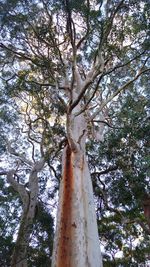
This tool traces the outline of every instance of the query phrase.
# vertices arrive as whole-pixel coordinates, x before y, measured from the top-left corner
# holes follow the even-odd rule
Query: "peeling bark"
[[[147,219],[147,222],[150,230],[150,195],[145,195],[143,203],[144,214],[146,219]]]
[[[98,236],[96,221],[96,217],[94,208],[92,188],[88,167],[85,156],[81,151],[77,153],[72,152],[68,145],[64,151],[63,171],[63,175],[61,183],[60,194],[60,200],[58,212],[58,219],[57,224],[55,244],[53,258],[52,267],[98,267],[102,266]]]
[[[53,254],[52,263],[52,267],[102,267],[102,262],[96,219],[93,197],[93,191],[91,179],[85,153],[86,129],[86,123],[83,114],[76,116],[73,115],[80,110],[80,106],[78,105],[69,116],[70,122],[67,121],[69,130],[68,139],[68,144],[63,151],[62,176],[60,187],[58,212],[57,217],[57,225],[56,229]]]
[[[60,237],[60,241],[58,249],[58,266],[69,266],[70,259],[66,256],[71,254],[71,241],[73,237],[73,231],[72,212],[71,207],[73,203],[72,204],[72,199],[74,183],[72,160],[71,151],[69,147],[70,146],[67,146],[66,151],[66,159],[64,165],[63,181],[64,185],[63,196],[62,204],[61,221],[60,234],[59,232]]]

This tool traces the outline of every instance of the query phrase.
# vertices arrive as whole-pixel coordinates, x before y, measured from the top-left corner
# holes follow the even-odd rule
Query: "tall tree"
[[[30,133],[32,129],[35,135],[34,126],[45,135],[48,130],[47,125],[51,126],[50,121],[52,114],[58,129],[57,134],[57,142],[64,143],[62,167],[62,178],[60,184],[60,194],[52,264],[52,267],[66,266],[70,267],[77,266],[85,266],[98,267],[102,266],[102,260],[99,245],[91,179],[86,157],[86,149],[85,145],[88,138],[94,138],[99,140],[103,138],[104,122],[109,123],[109,115],[110,103],[121,93],[133,86],[139,87],[140,76],[147,77],[149,69],[148,64],[149,57],[148,52],[149,37],[148,32],[148,1],[141,1],[137,3],[131,0],[113,1],[75,1],[71,0],[61,1],[27,1],[2,1],[1,5],[2,21],[2,39],[0,44],[2,59],[3,77],[7,90],[15,99],[17,104],[19,103],[18,96],[24,98],[27,94],[26,109],[26,120],[30,141],[32,137]],[[35,194],[34,190],[37,185],[37,173],[43,166],[47,158],[47,150],[50,154],[54,149],[45,148],[47,138],[40,139],[42,158],[39,163],[39,157],[35,157],[36,161],[32,163],[30,184],[34,183],[30,193],[37,197],[37,189]],[[7,171],[8,180],[21,195],[25,187],[14,180],[16,170]],[[20,249],[20,258],[13,260],[12,266],[21,267],[20,263],[25,257],[26,251],[22,257]],[[29,199],[27,190],[22,198],[25,212],[26,204],[24,196]],[[50,127],[49,133],[53,135],[56,127]],[[31,104],[34,108],[34,113],[30,109]],[[31,225],[29,216],[26,222]],[[33,210],[35,213],[35,205],[31,205]],[[23,157],[17,153],[20,158],[25,161]],[[38,118],[34,116],[38,111]],[[54,135],[51,140],[56,141]],[[43,101],[40,97],[43,93]],[[8,148],[12,152],[10,144]],[[60,131],[60,124],[63,125]],[[47,111],[50,113],[48,118]]]

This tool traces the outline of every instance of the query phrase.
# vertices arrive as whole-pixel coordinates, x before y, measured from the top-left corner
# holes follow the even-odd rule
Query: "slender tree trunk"
[[[30,238],[32,232],[33,222],[35,212],[36,204],[36,200],[34,203],[30,203],[27,211],[23,211],[22,217],[21,221],[17,238],[13,254],[12,256],[11,267],[27,267],[27,252],[29,244]],[[31,205],[32,207],[32,213],[31,210]],[[33,211],[34,209],[34,213]]]
[[[68,143],[63,152],[63,163],[62,178],[60,188],[60,195],[57,222],[52,263],[52,267],[102,267],[102,263],[96,219],[93,197],[93,192],[90,174],[86,158],[85,151],[86,129],[86,124],[84,116],[82,114],[76,117],[72,114],[67,122],[68,132]],[[80,109],[76,108],[74,112],[74,113]]]
[[[35,163],[32,167],[29,178],[29,191],[27,191],[23,184],[21,184],[16,181],[15,182],[14,175],[15,171],[13,170],[9,172],[8,171],[7,177],[8,181],[18,193],[22,201],[23,205],[23,209],[22,216],[19,228],[18,234],[13,253],[11,263],[11,267],[27,267],[27,252],[32,231],[33,226],[33,222],[35,215],[35,211],[37,203],[38,191],[39,187],[38,186],[38,172],[43,168],[44,164],[44,159],[39,160],[41,161]]]

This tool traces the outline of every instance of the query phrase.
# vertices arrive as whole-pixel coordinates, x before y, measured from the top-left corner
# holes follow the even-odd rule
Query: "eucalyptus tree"
[[[11,266],[27,266],[27,258],[33,225],[37,209],[39,209],[39,203],[38,196],[41,190],[41,188],[46,186],[42,180],[46,179],[46,173],[43,172],[39,177],[39,173],[43,168],[47,158],[43,156],[43,152],[45,137],[44,138],[45,129],[43,124],[38,123],[38,129],[35,121],[40,119],[38,114],[33,114],[33,104],[34,106],[36,101],[35,99],[34,104],[29,102],[28,94],[24,95],[23,100],[21,98],[21,93],[16,102],[12,101],[7,97],[7,104],[3,103],[2,108],[3,110],[12,111],[8,104],[13,104],[15,112],[16,122],[13,118],[13,114],[9,113],[10,117],[8,120],[7,116],[1,116],[1,121],[4,121],[3,132],[1,134],[1,138],[3,142],[3,147],[6,149],[1,156],[1,167],[0,176],[7,176],[7,183],[9,183],[18,194],[22,203],[22,214],[16,242],[11,261]],[[18,205],[16,199],[11,202],[10,207],[10,211],[16,210],[14,207]],[[2,200],[3,204],[8,202],[5,194]],[[6,210],[2,205],[1,211]],[[51,228],[51,234],[53,233],[51,225],[48,226]],[[6,214],[3,220],[7,219]],[[17,210],[21,213],[21,208]],[[17,217],[12,219],[17,221]],[[9,123],[6,124],[6,118]],[[40,209],[42,213],[44,209]],[[18,215],[16,211],[14,215]],[[7,229],[11,228],[11,225],[7,228]],[[22,118],[22,117],[24,117],[24,122]],[[39,182],[41,183],[39,188]],[[11,233],[9,237],[12,237]],[[5,191],[9,192],[7,189]],[[5,238],[4,234],[3,238]],[[47,150],[48,152],[48,145]],[[3,182],[4,184],[4,177]]]
[[[38,130],[36,142],[41,132],[45,135],[48,131],[43,125],[49,125],[48,130],[57,144],[56,149],[64,147],[62,165],[62,178],[60,183],[59,206],[57,216],[57,222],[52,263],[52,267],[75,266],[82,267],[86,266],[97,267],[102,266],[102,259],[100,251],[93,197],[92,184],[86,156],[86,142],[89,138],[102,140],[104,127],[110,118],[109,110],[112,101],[117,101],[117,96],[133,86],[137,88],[141,76],[147,77],[149,69],[148,64],[149,57],[148,52],[149,41],[148,37],[148,15],[149,5],[148,1],[141,1],[137,3],[131,0],[101,1],[75,1],[71,0],[59,1],[29,1],[1,1],[2,22],[1,33],[2,38],[0,43],[2,60],[3,78],[7,89],[17,103],[17,97],[28,95],[28,100],[26,104],[26,115],[30,121],[25,118],[29,135],[34,122]],[[31,175],[30,184],[34,183],[30,193],[34,194],[35,184],[32,178],[34,176],[37,186],[37,174],[42,168],[48,156],[55,151],[55,143],[50,145],[50,150],[45,146],[47,139],[41,138],[38,142],[42,143],[41,158],[37,157],[35,162],[30,165]],[[8,179],[21,195],[25,187],[15,182],[16,168],[7,173]],[[38,96],[42,93],[46,96],[40,106],[34,103],[34,95]],[[8,141],[8,150],[19,157],[23,163],[27,163],[26,159],[17,152],[13,152],[11,145]],[[34,105],[35,113],[39,111],[40,115],[37,120],[30,112],[30,105]],[[25,211],[26,205],[24,199],[28,200],[28,194],[26,190],[22,198]],[[56,128],[51,127],[50,120],[54,120]],[[20,260],[15,262],[15,266],[20,267],[21,255]],[[49,113],[43,121],[44,112]]]
[[[0,229],[1,227],[0,236],[1,241],[0,246],[0,266],[9,267],[11,263],[11,258],[14,248],[15,244],[16,234],[19,228],[19,219],[22,212],[21,204],[21,200],[17,192],[13,190],[14,189],[5,182],[5,176],[1,177],[0,188],[1,192],[0,203]],[[38,201],[36,208],[35,217],[33,222],[33,226],[32,233],[30,236],[30,241],[27,250],[27,258],[28,266],[35,267],[39,267],[51,265],[50,264],[52,250],[53,238],[53,220],[51,215],[48,209],[49,205],[45,207],[43,201],[42,203],[40,198]],[[40,194],[41,197],[41,191]]]

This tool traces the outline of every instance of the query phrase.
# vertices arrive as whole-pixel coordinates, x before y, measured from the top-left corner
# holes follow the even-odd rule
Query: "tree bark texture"
[[[23,212],[23,213],[19,229],[18,235],[15,246],[14,251],[12,256],[11,267],[27,267],[27,251],[29,243],[31,232],[32,234],[32,227],[33,223],[34,215],[32,216],[30,215],[30,211],[25,211],[27,212]]]
[[[86,128],[86,124],[84,116],[82,114],[78,116],[74,116],[75,112],[79,110],[79,106],[75,108],[74,113],[70,115],[71,120],[66,122],[69,124],[68,144],[63,151],[63,163],[62,178],[60,188],[60,195],[58,211],[57,222],[52,263],[52,267],[102,267],[102,262],[96,219],[93,197],[93,192],[91,179],[85,152]]]
[[[37,203],[37,196],[32,194],[32,195],[33,196],[29,197],[28,206],[26,210],[24,208],[21,220],[17,238],[13,254],[12,256],[11,267],[27,267],[27,252],[30,240],[30,237],[32,232],[33,222],[35,215],[35,211]]]

